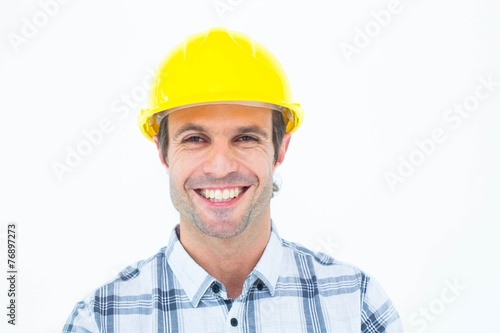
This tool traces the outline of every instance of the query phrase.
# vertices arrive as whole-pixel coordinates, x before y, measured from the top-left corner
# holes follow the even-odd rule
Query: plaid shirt
[[[96,332],[119,333],[179,332],[190,333],[213,332],[268,332],[272,333],[317,332],[371,332],[403,333],[401,321],[393,305],[378,283],[354,266],[339,262],[323,254],[316,254],[303,247],[281,239],[274,226],[267,246],[259,262],[245,282],[240,296],[234,300],[228,299],[224,286],[198,265],[187,253],[181,244],[174,229],[171,235],[169,244],[152,257],[127,268],[114,280],[98,289],[76,305],[63,329],[63,333],[83,333]]]

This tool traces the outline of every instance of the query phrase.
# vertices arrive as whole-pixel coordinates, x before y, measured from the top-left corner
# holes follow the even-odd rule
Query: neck
[[[179,238],[183,246],[194,261],[225,286],[229,298],[235,299],[241,294],[242,288],[245,280],[255,267],[263,253],[270,237],[271,227],[269,213],[265,218],[260,221],[254,221],[239,235],[226,239],[217,238],[208,236],[200,231],[196,226],[189,222],[181,220],[179,232]]]

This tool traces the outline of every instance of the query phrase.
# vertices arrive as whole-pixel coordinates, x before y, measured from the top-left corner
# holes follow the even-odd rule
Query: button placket
[[[241,311],[243,304],[241,297],[239,297],[239,298],[233,301],[233,304],[227,315],[227,319],[226,321],[227,325],[225,331],[228,332],[240,332],[241,330]]]

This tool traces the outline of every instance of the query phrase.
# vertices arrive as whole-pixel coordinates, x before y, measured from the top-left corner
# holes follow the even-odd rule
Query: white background
[[[1,268],[6,273],[6,224],[18,222],[17,326],[7,325],[7,280],[0,278],[0,327],[2,332],[60,332],[75,303],[131,263],[150,256],[165,244],[178,218],[169,201],[168,178],[157,159],[155,146],[141,136],[136,122],[139,109],[147,105],[142,83],[167,52],[190,34],[218,25],[244,32],[268,47],[279,58],[289,77],[295,98],[307,112],[303,125],[294,136],[284,165],[278,170],[282,180],[282,191],[272,202],[272,214],[281,236],[359,266],[379,280],[396,304],[408,332],[499,332],[499,213],[500,86],[478,88],[482,78],[500,82],[500,6],[497,0],[431,0],[324,1],[207,0],[171,1],[3,1],[0,7],[0,135],[1,161],[0,184]],[[77,164],[58,178],[53,163],[65,164],[70,150],[85,146],[85,134],[98,128],[103,120],[112,127]],[[415,141],[426,142],[437,128],[446,139],[425,155]],[[448,110],[467,101],[474,110],[459,122]],[[374,16],[389,7],[394,10],[382,28]],[[387,172],[397,175],[398,169],[409,172],[391,187],[386,178]],[[411,157],[418,164],[411,173],[399,164]],[[341,48],[355,47],[357,52],[347,56]],[[360,35],[366,28],[371,38]],[[225,11],[214,7],[226,3]]]

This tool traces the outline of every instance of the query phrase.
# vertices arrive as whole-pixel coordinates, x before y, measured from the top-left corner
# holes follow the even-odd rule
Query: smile
[[[195,190],[199,195],[212,202],[228,202],[238,197],[248,189],[248,187],[231,187],[233,188],[211,189],[201,189]]]

